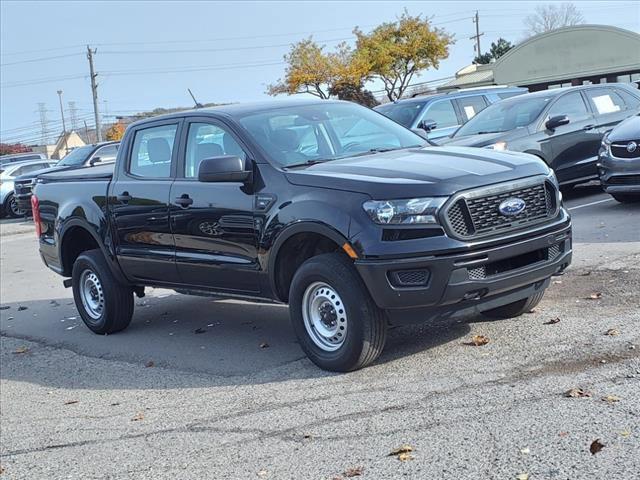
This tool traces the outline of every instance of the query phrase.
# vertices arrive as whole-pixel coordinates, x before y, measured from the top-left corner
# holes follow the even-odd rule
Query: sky
[[[1,0],[0,8],[0,141],[38,143],[41,136],[39,104],[44,103],[49,129],[56,134],[62,130],[58,91],[62,89],[67,129],[74,114],[77,126],[94,125],[86,45],[96,48],[95,65],[98,76],[99,108],[107,123],[116,117],[156,108],[187,107],[193,104],[186,88],[191,89],[200,103],[244,102],[267,99],[267,85],[278,80],[284,72],[283,56],[291,44],[310,36],[329,50],[342,41],[354,44],[353,27],[368,31],[383,22],[395,20],[405,9],[411,14],[432,17],[433,24],[455,35],[456,41],[440,68],[424,71],[413,83],[450,77],[473,60],[475,27],[471,17],[479,11],[482,51],[500,36],[516,44],[525,38],[523,20],[540,2],[513,1],[381,2],[356,1],[352,2],[274,1],[253,2],[173,1],[19,1]],[[640,7],[638,1],[573,1],[588,23],[610,24],[640,33]],[[75,102],[76,111],[72,113],[68,102]],[[373,84],[368,87],[374,90],[380,86]]]

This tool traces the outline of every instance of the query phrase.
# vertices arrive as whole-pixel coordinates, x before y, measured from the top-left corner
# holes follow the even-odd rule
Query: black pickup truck
[[[42,260],[73,288],[75,303],[86,325],[97,334],[113,333],[127,328],[133,314],[133,295],[143,296],[145,286],[167,287],[183,293],[289,303],[293,329],[309,358],[324,370],[350,371],[372,363],[383,349],[388,325],[428,321],[462,312],[477,312],[495,318],[516,317],[539,303],[552,275],[561,273],[571,262],[571,224],[552,171],[540,159],[527,154],[458,147],[431,147],[419,136],[374,111],[347,102],[329,101],[283,101],[259,104],[225,106],[151,118],[129,125],[118,152],[115,171],[104,166],[39,176],[32,202]]]

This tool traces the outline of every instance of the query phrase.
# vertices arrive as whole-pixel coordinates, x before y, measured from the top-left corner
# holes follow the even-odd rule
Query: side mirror
[[[100,158],[99,156],[91,159],[89,163],[91,167],[92,166],[94,165],[94,164],[102,162],[101,156]]]
[[[246,182],[251,177],[252,171],[246,169],[245,161],[238,156],[228,155],[220,156],[207,158],[201,161],[198,171],[198,180],[201,182]]]
[[[427,120],[423,120],[419,122],[418,127],[426,132],[429,132],[437,128],[437,124],[434,120],[428,119]]]
[[[560,126],[569,124],[571,122],[570,121],[567,115],[559,115],[549,118],[545,124],[546,129],[550,130],[554,130],[556,128]]]

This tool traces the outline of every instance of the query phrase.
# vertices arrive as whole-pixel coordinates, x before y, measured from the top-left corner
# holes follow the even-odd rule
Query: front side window
[[[424,121],[428,122],[432,121],[436,123],[436,129],[451,127],[458,125],[458,119],[452,103],[450,100],[436,102],[429,106],[423,117]]]
[[[185,170],[184,174],[186,178],[197,178],[199,166],[202,160],[216,156],[233,155],[245,159],[246,155],[240,146],[231,134],[224,128],[217,125],[206,123],[190,123],[186,147],[186,153]]]
[[[640,98],[639,98],[631,93],[621,89],[615,91],[621,96],[625,103],[628,109],[634,109],[640,107]]]
[[[587,90],[586,93],[593,108],[599,115],[618,112],[622,110],[626,110],[626,105],[620,96],[612,90],[597,88],[599,89]]]
[[[137,176],[151,178],[169,178],[171,174],[171,162],[173,150],[178,124],[171,124],[137,130],[135,134],[130,160],[129,169],[129,173]]]
[[[547,119],[555,116],[566,115],[572,123],[586,118],[590,115],[588,111],[582,96],[579,92],[571,92],[560,97],[550,108],[547,115]]]
[[[111,162],[115,161],[117,154],[118,145],[114,144],[112,145],[108,145],[97,150],[93,157],[94,159],[99,157],[101,162]]]
[[[388,118],[362,106],[348,103],[328,102],[291,107],[277,108],[271,110],[245,114],[239,118],[239,122],[256,143],[261,146],[270,159],[281,166],[303,165],[310,162],[330,161],[351,156],[369,154],[377,151],[422,146],[426,142],[422,138]]]

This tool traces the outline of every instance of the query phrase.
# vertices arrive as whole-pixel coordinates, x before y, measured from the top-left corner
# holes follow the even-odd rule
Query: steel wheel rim
[[[105,302],[103,289],[100,281],[97,275],[92,271],[87,269],[82,272],[79,284],[79,291],[81,300],[85,311],[92,319],[97,320],[102,316],[104,309]]]
[[[331,352],[338,350],[345,342],[348,329],[348,320],[345,305],[335,289],[324,282],[314,282],[307,287],[304,293],[302,303],[302,311],[305,328],[309,336],[315,345],[324,351]]]
[[[19,208],[16,200],[15,197],[11,197],[9,203],[9,207],[11,211],[14,216],[20,216],[23,212]]]

